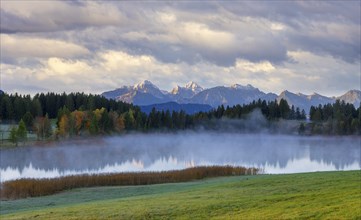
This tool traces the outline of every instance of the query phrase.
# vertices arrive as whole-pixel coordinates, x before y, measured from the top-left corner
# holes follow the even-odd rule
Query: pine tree
[[[49,119],[48,114],[46,114],[43,122],[43,127],[44,131],[43,129],[44,133],[43,131],[43,137],[48,138],[52,135],[52,128],[51,123]]]
[[[290,112],[291,111],[289,106],[286,100],[282,99],[281,98],[279,105],[280,116],[284,119],[288,119]]]
[[[1,97],[0,108],[0,119],[6,120],[10,120],[13,119],[13,110],[11,102],[9,96],[7,94],[3,94]]]
[[[32,100],[31,107],[31,114],[35,117],[39,117],[43,116],[43,113],[40,101],[38,100],[40,99],[35,98]]]
[[[24,116],[23,115],[22,119],[25,123],[27,130],[32,130],[34,122],[34,119],[31,113],[29,111],[27,112],[26,112]]]
[[[301,114],[301,118],[299,119],[304,120],[306,119],[306,114],[304,109],[302,109]]]
[[[298,132],[300,134],[304,134],[305,132],[305,127],[304,123],[301,123],[299,127]]]
[[[19,123],[19,125],[17,131],[18,140],[21,141],[25,141],[27,138],[27,131],[26,126],[23,120],[21,119]]]
[[[91,122],[90,120],[89,132],[91,135],[95,135],[98,134],[99,131],[98,122],[95,115],[92,115]]]
[[[9,137],[11,142],[17,146],[18,144],[18,134],[17,130],[19,130],[15,127],[12,127],[10,131],[10,135]]]

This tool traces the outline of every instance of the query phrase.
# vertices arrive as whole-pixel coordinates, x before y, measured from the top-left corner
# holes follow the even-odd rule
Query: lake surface
[[[137,171],[158,171],[180,169],[203,165],[230,165],[252,167],[257,167],[263,169],[265,173],[290,173],[324,171],[341,170],[361,170],[360,153],[361,137],[309,137],[261,134],[211,133],[201,133],[190,132],[178,134],[136,134],[113,137],[58,143],[54,146],[42,147],[29,146],[10,149],[0,149],[0,168],[1,182],[21,178],[47,178],[86,173],[103,173]]]

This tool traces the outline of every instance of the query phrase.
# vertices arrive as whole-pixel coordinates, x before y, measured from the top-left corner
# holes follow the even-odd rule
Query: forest
[[[224,119],[237,120],[247,119],[248,115],[256,110],[260,111],[267,122],[267,126],[280,121],[297,121],[297,133],[305,135],[321,134],[326,135],[361,135],[361,113],[360,106],[356,109],[353,105],[338,101],[332,104],[312,106],[307,120],[305,111],[288,105],[287,100],[271,101],[258,100],[248,104],[231,106],[220,106],[208,112],[201,112],[191,115],[184,112],[157,111],[153,109],[148,115],[140,111],[139,107],[126,103],[114,100],[109,100],[99,95],[79,93],[62,94],[50,93],[36,94],[33,98],[29,95],[10,94],[2,93],[0,97],[0,119],[3,124],[13,124],[10,130],[9,139],[15,144],[26,140],[28,133],[36,134],[38,140],[66,138],[81,136],[107,135],[135,131],[143,132],[154,131],[174,131],[188,129],[195,129],[201,127],[205,129],[214,129],[214,122],[222,123]]]

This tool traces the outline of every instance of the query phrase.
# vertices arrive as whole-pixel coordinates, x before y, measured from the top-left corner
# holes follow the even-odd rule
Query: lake
[[[204,165],[230,165],[262,168],[265,173],[274,174],[342,170],[357,170],[361,169],[360,155],[361,137],[311,137],[269,134],[246,134],[209,132],[209,133],[185,132],[176,134],[132,134],[115,137],[111,137],[55,143],[51,146],[27,146],[0,150],[0,172],[1,182],[21,178],[47,178],[78,174],[141,171],[159,171],[179,169]]]

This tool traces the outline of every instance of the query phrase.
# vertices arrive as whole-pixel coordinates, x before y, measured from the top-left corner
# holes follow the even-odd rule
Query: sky
[[[315,92],[330,96],[338,96],[351,89],[360,89],[361,77],[361,38],[360,22],[361,1],[228,1],[224,2],[212,1],[182,1],[176,2],[158,1],[14,1],[1,0],[0,27],[1,67],[0,88],[9,93],[34,94],[40,92],[72,92],[99,93],[115,89],[124,85],[131,85],[148,79],[160,88],[168,91],[177,85],[184,86],[188,81],[193,81],[206,88],[222,85],[229,86],[236,83],[243,85],[250,84],[265,92],[273,92],[278,94],[284,90],[309,94]]]

